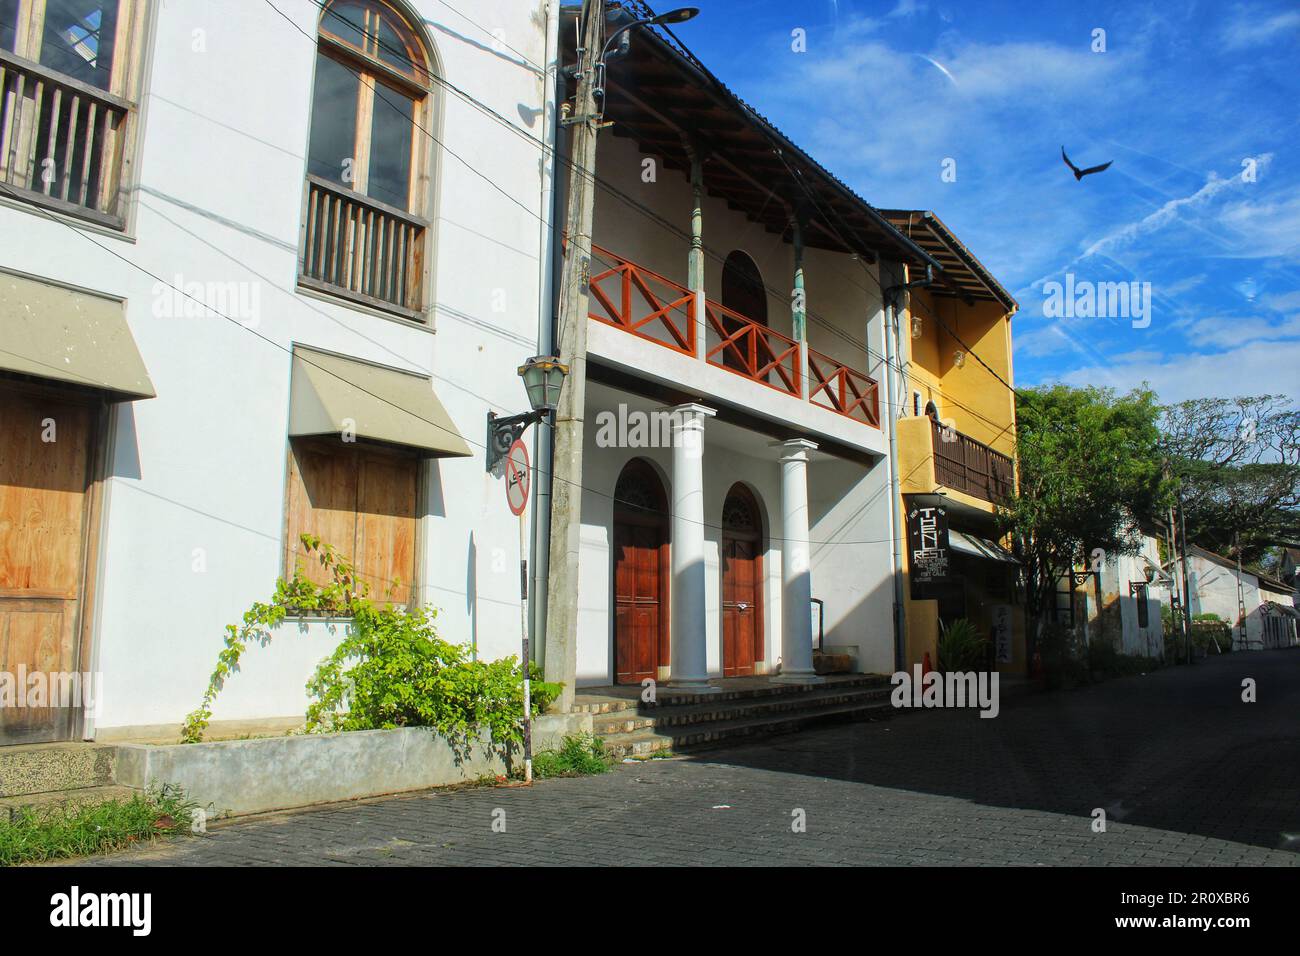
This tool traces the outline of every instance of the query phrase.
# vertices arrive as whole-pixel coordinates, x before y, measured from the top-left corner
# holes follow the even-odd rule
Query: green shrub
[[[306,687],[313,700],[307,712],[307,730],[325,732],[429,726],[461,741],[480,723],[488,726],[496,743],[522,741],[523,689],[522,670],[516,657],[488,662],[469,660],[465,648],[439,639],[434,628],[435,611],[426,608],[414,612],[372,607],[357,610],[348,635],[320,665]],[[532,665],[531,710],[539,714],[559,694],[560,685],[538,681],[539,669]]]
[[[602,740],[587,733],[565,737],[559,750],[542,752],[533,757],[533,775],[538,778],[602,774],[608,770],[613,759],[606,751]]]
[[[938,669],[944,673],[982,670],[986,668],[988,663],[988,644],[969,620],[962,618],[943,628],[938,645]]]
[[[227,626],[225,644],[199,707],[186,718],[181,738],[186,742],[201,741],[209,722],[214,698],[237,667],[250,642],[269,643],[275,627],[288,615],[308,613],[351,619],[345,639],[320,665],[306,687],[313,699],[307,714],[308,731],[347,731],[417,726],[435,728],[463,746],[472,727],[485,723],[498,746],[522,740],[523,670],[515,657],[489,662],[470,660],[465,648],[440,639],[433,624],[437,611],[425,607],[414,611],[370,601],[368,586],[357,578],[354,568],[333,547],[306,533],[300,537],[308,556],[313,554],[331,576],[328,585],[316,585],[296,566],[292,579],[278,581],[272,601],[252,605],[240,624]],[[539,714],[560,694],[561,684],[541,682],[537,665],[530,665],[532,711]]]
[[[20,808],[12,819],[0,818],[0,866],[33,863],[122,849],[133,843],[150,840],[161,835],[189,832],[193,813],[197,805],[186,800],[180,789],[164,786],[126,801],[116,800],[73,808],[53,807],[40,810]]]

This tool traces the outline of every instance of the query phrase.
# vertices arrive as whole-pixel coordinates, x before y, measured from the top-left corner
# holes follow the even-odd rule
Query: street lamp
[[[603,113],[604,103],[606,62],[615,41],[621,41],[618,52],[619,56],[627,52],[631,30],[638,27],[681,23],[692,19],[700,13],[697,7],[682,7],[651,17],[630,22],[615,30],[606,40],[595,63],[595,82],[592,92],[593,96],[599,103],[599,113]],[[569,117],[562,122],[566,125],[595,117]],[[569,69],[572,76],[581,71],[581,58],[584,51],[579,49],[579,65]]]
[[[568,367],[560,363],[555,356],[533,356],[516,370],[523,381],[532,411],[500,417],[491,411],[487,411],[487,439],[486,448],[487,470],[492,472],[527,426],[549,418],[557,406],[563,381],[568,372]]]

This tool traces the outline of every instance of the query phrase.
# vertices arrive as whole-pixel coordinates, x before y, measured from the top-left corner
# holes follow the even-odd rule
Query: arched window
[[[760,271],[751,257],[742,251],[734,250],[725,259],[721,280],[721,296],[723,306],[764,326],[768,325],[767,298]]]
[[[762,326],[768,325],[767,299],[761,274],[752,258],[741,250],[735,250],[728,255],[724,263],[721,279],[721,297],[724,308]],[[735,336],[742,329],[748,327],[745,323],[731,315],[724,314],[722,318],[723,327],[733,342],[723,352],[723,366],[731,369],[752,374],[759,363],[756,357],[750,355],[751,343],[749,336]]]
[[[303,285],[319,285],[370,304],[393,307],[415,319],[421,310],[425,283],[431,150],[430,128],[433,121],[432,59],[418,29],[394,7],[378,0],[335,0],[327,6],[321,20],[312,107],[302,271]]]

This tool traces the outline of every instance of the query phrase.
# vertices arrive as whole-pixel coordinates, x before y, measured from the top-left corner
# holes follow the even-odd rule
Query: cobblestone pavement
[[[429,792],[233,822],[200,835],[88,862],[100,865],[746,865],[799,864],[1300,865],[1300,650],[1233,655],[1077,690],[1005,699],[998,719],[978,719],[974,711],[933,711],[881,722],[836,726],[689,758],[619,765],[607,776],[543,781],[532,787]],[[1257,680],[1258,703],[1240,701],[1244,677]],[[1093,809],[1107,810],[1106,833],[1092,832]],[[806,832],[794,832],[799,810],[806,820]],[[494,832],[493,821],[504,819],[505,832]]]

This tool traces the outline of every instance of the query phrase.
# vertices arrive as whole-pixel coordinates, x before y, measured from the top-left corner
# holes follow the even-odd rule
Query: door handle
[[[749,609],[750,605],[746,603],[738,603],[735,605],[738,611],[745,611]]]

